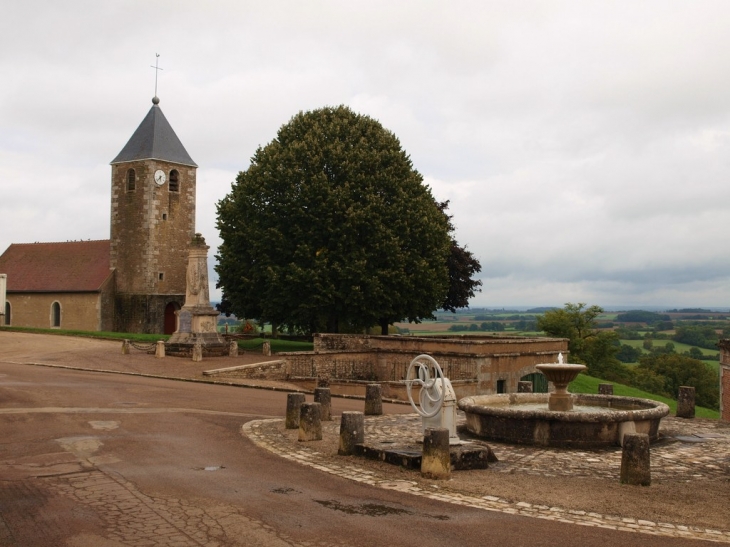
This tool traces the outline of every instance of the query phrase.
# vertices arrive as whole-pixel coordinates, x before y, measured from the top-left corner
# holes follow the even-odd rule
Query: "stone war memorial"
[[[225,355],[229,352],[228,345],[217,332],[217,320],[220,313],[210,305],[207,258],[208,248],[202,234],[196,233],[190,245],[186,276],[186,290],[184,306],[177,312],[177,328],[166,344],[166,353],[173,355],[188,356],[194,355],[195,348],[199,347],[200,357],[214,355]]]

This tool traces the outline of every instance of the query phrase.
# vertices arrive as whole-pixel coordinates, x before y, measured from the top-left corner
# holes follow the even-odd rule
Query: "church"
[[[110,239],[106,240],[11,244],[0,257],[0,283],[5,284],[6,300],[0,315],[0,325],[60,329],[171,334],[176,330],[176,312],[185,302],[188,249],[195,233],[196,166],[159,107],[159,100],[155,95],[152,107],[121,151],[111,162],[111,202]]]

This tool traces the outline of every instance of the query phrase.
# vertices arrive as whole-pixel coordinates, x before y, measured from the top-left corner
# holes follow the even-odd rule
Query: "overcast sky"
[[[256,148],[274,139],[277,129],[298,112],[341,103],[376,119],[396,134],[438,200],[450,200],[458,239],[481,260],[483,289],[471,306],[554,305],[577,301],[606,306],[730,307],[730,1],[442,1],[126,1],[3,1],[0,35],[0,253],[11,243],[109,238],[110,163],[148,112],[154,92],[155,53],[160,53],[159,105],[198,167],[197,228],[215,251],[220,241],[215,226],[215,203],[226,195],[238,171],[246,169]]]

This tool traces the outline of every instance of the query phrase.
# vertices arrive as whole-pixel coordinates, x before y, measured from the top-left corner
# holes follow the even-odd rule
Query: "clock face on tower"
[[[164,172],[161,170],[157,170],[154,174],[154,180],[157,185],[160,186],[164,184],[166,180],[166,176]]]

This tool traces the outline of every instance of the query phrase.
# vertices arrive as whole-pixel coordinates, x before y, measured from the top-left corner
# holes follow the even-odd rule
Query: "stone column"
[[[421,465],[421,475],[426,478],[441,480],[446,480],[450,479],[451,473],[451,467],[449,447],[449,430],[444,428],[427,428],[424,435],[423,444],[423,449]]]
[[[695,387],[687,386],[680,386],[678,395],[676,417],[693,419],[695,416]]]
[[[287,396],[287,402],[285,424],[285,429],[299,429],[301,405],[305,403],[305,395],[301,393],[289,393]]]
[[[130,352],[130,342],[128,339],[124,339],[126,340],[123,340],[122,349],[122,354],[127,356]]]
[[[517,387],[517,392],[520,393],[532,393],[533,391],[533,383],[530,381],[519,381]]]
[[[322,440],[321,411],[321,407],[320,403],[312,402],[314,403],[305,403],[301,405],[298,441],[302,442],[318,440]]]
[[[649,435],[633,433],[624,435],[620,475],[620,483],[625,484],[647,486],[651,485],[650,458],[650,450]]]
[[[365,406],[364,415],[382,415],[382,388],[380,384],[366,384],[366,391]]]
[[[165,342],[161,340],[157,341],[155,351],[155,357],[158,358],[164,358],[165,356]]]
[[[332,421],[331,412],[331,393],[329,388],[319,387],[315,388],[314,395],[314,401],[321,404],[321,419],[324,421]]]
[[[613,395],[613,384],[602,383],[598,385],[598,394],[603,395]]]
[[[229,345],[229,356],[232,357],[237,357],[239,352],[239,348],[237,340],[230,340]],[[227,323],[226,326],[227,328]]]
[[[265,356],[271,356],[271,342],[269,341],[264,341],[262,345],[262,354]]]
[[[341,417],[340,431],[338,455],[353,455],[356,445],[364,442],[364,416],[362,412],[350,411],[343,411]]]

